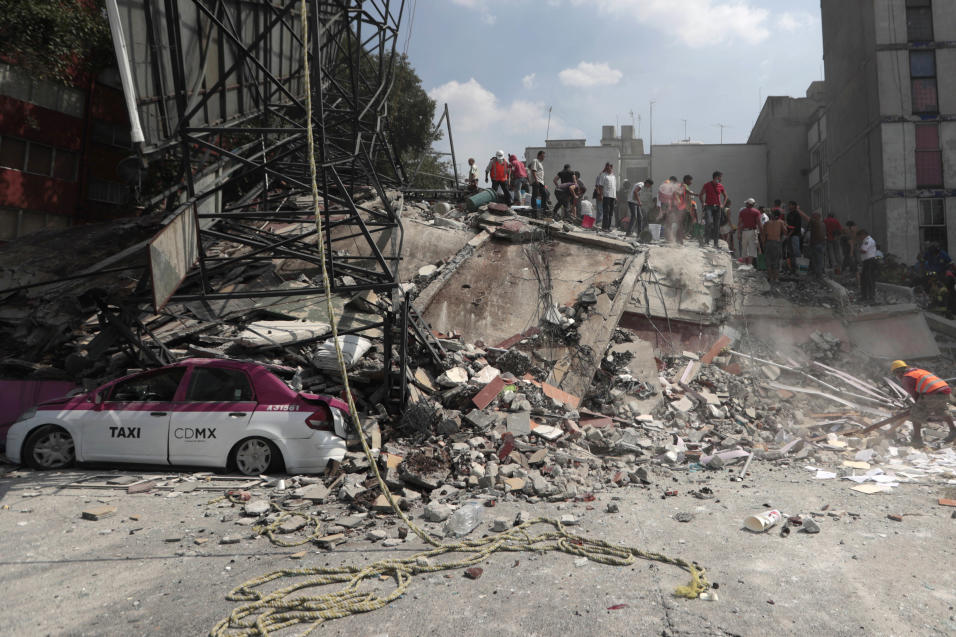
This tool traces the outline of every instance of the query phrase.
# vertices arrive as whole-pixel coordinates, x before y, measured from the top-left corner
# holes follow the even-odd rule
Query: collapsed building
[[[131,2],[118,2],[113,33],[130,46],[127,90],[147,161],[175,151],[186,187],[172,186],[148,215],[120,223],[67,229],[18,240],[0,255],[1,374],[7,383],[67,382],[89,388],[128,371],[190,357],[231,357],[282,367],[309,391],[336,395],[344,390],[330,351],[331,322],[323,298],[331,293],[339,332],[349,339],[349,377],[362,421],[380,429],[382,452],[377,459],[388,486],[434,523],[448,516],[441,504],[474,496],[567,499],[625,486],[650,487],[672,471],[731,470],[743,477],[751,461],[832,463],[893,461],[896,447],[858,434],[909,400],[884,369],[895,358],[927,360],[942,377],[953,370],[919,308],[904,301],[863,308],[839,283],[816,284],[797,277],[772,290],[759,272],[735,263],[727,250],[626,240],[620,233],[598,233],[534,218],[529,209],[421,200],[402,190],[403,171],[390,154],[379,113],[389,80],[387,65],[358,83],[350,65],[360,64],[327,43],[346,42],[362,27],[376,27],[375,56],[394,54],[395,27],[388,13],[376,23],[368,14],[331,15],[323,2],[310,5],[331,35],[317,45],[312,74],[320,100],[308,117],[319,122],[319,202],[308,194],[308,171],[301,159],[308,151],[302,60],[281,48],[261,56],[254,45],[263,37],[236,26],[238,15],[200,15],[209,60],[225,55],[227,73],[217,81],[202,74],[206,66],[182,67],[189,48],[150,21],[193,24],[191,15],[148,14]],[[293,485],[311,489],[316,505],[336,498],[355,510],[388,512],[364,454],[355,450],[321,477],[295,478]],[[298,2],[287,2],[260,17],[291,41],[299,39]],[[326,230],[327,263],[317,258],[316,216]],[[338,108],[352,92],[366,100],[347,114]],[[319,272],[324,264],[331,270],[331,288],[325,288]],[[248,63],[264,71],[258,77],[243,70]],[[155,96],[153,87],[166,85],[175,90]]]

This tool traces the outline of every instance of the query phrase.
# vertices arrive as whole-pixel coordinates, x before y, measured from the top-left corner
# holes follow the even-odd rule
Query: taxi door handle
[[[169,414],[167,413],[169,412],[151,412],[150,415],[154,417],[163,417]]]
[[[228,415],[231,417],[236,417],[236,418],[240,417],[244,417],[248,414],[244,412],[232,412]]]

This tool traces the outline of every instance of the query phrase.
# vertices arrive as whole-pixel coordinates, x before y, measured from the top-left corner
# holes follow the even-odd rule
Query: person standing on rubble
[[[947,423],[950,432],[944,442],[949,443],[956,442],[956,423],[949,411],[949,407],[952,391],[946,382],[926,370],[908,366],[903,360],[896,360],[891,363],[891,370],[903,387],[913,398],[915,402],[909,411],[899,415],[900,419],[908,418],[913,426],[912,446],[920,448],[924,444],[921,433],[922,428],[928,421],[943,421]]]
[[[472,193],[477,192],[478,187],[479,175],[480,175],[479,170],[474,158],[469,158],[468,161],[469,166],[467,180],[467,192]]]
[[[691,186],[693,182],[693,177],[686,173],[678,187],[676,205],[678,218],[677,223],[678,243],[683,244],[683,240],[689,229],[689,223],[691,215],[692,203],[692,198],[698,198],[699,194],[692,191]]]
[[[836,275],[841,274],[841,266],[842,258],[840,240],[843,233],[843,228],[832,211],[827,214],[824,224],[826,228],[826,250],[829,263]]]
[[[702,201],[706,227],[706,233],[705,244],[707,239],[712,239],[714,247],[718,247],[718,243],[722,221],[722,208],[728,204],[728,195],[722,183],[722,171],[713,171],[712,180],[703,185],[699,196]]]
[[[490,175],[492,190],[501,190],[506,205],[511,206],[512,202],[511,194],[510,175],[510,166],[505,158],[505,154],[503,150],[498,150],[495,155],[490,161],[485,171],[485,182],[488,183]]]
[[[762,230],[764,241],[764,251],[767,269],[768,279],[771,284],[776,283],[779,279],[783,240],[786,238],[788,228],[782,217],[782,211],[774,208],[771,220],[763,226]]]
[[[857,228],[854,221],[848,220],[840,238],[843,257],[842,267],[842,271],[856,275],[857,271],[857,256],[856,252],[857,238]]]
[[[554,218],[558,220],[562,219],[559,210],[564,208],[564,214],[570,216],[571,212],[571,189],[576,183],[570,164],[565,164],[562,171],[559,171],[554,178],[553,182],[555,189],[556,204],[553,213]]]
[[[602,206],[602,230],[606,232],[610,231],[614,216],[614,211],[616,202],[617,186],[617,180],[612,165],[609,161],[605,166],[601,174],[597,188],[600,190],[600,195]]]
[[[531,189],[528,179],[528,174],[527,169],[524,163],[518,159],[516,155],[512,154],[509,157],[509,163],[511,179],[512,194],[512,198],[515,203],[519,205],[523,204],[523,192],[530,193]]]
[[[801,243],[803,228],[802,217],[807,217],[800,209],[796,201],[791,200],[788,204],[788,211],[786,219],[789,230],[788,238],[789,250],[791,261],[791,271],[795,273],[797,270],[797,264],[796,260],[801,257]]]
[[[745,202],[745,207],[740,210],[738,218],[738,239],[742,260],[749,265],[754,265],[759,252],[758,234],[762,229],[761,213],[755,206],[756,201],[752,198],[748,198]]]
[[[826,227],[824,223],[820,212],[813,212],[809,219],[810,241],[810,274],[821,280],[824,276],[825,262],[826,255],[827,239]]]
[[[531,200],[531,204],[537,213],[539,209],[538,199],[540,198],[540,210],[543,210],[544,216],[550,216],[550,197],[544,181],[544,172],[543,161],[545,157],[545,153],[543,150],[538,152],[535,159],[531,162],[530,167],[532,187]]]
[[[624,236],[630,237],[636,225],[638,237],[644,225],[643,213],[641,203],[641,193],[644,187],[644,182],[638,182],[630,191],[627,198],[627,203],[629,210],[629,219]]]
[[[877,262],[878,254],[876,243],[872,236],[864,229],[860,229],[857,235],[859,243],[861,263],[862,262],[860,281],[861,291],[861,298],[865,303],[875,303],[875,290],[878,261]]]

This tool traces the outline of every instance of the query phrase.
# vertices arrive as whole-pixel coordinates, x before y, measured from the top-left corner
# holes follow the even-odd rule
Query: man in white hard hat
[[[503,150],[498,150],[495,155],[490,161],[485,172],[485,178],[486,184],[489,180],[489,174],[491,178],[491,188],[496,191],[500,188],[506,205],[510,206],[512,202],[510,190],[510,165],[507,160]]]

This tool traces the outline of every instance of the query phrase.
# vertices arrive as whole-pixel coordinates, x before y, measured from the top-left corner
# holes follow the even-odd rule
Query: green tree
[[[2,53],[8,60],[21,66],[38,77],[58,80],[67,83],[74,79],[77,73],[87,71],[96,72],[115,63],[108,21],[103,0],[0,0],[0,42],[3,42]]]
[[[441,132],[434,131],[434,123],[436,104],[428,95],[422,87],[421,80],[410,63],[406,55],[398,55],[393,66],[394,79],[388,102],[388,109],[390,128],[390,140],[396,154],[401,157],[415,157],[427,151],[432,143],[441,139]]]

